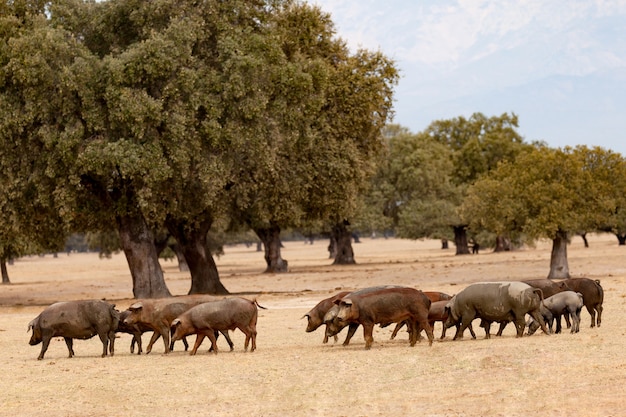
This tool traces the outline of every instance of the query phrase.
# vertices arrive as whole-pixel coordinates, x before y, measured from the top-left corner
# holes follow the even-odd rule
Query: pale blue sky
[[[520,132],[527,141],[542,140],[555,147],[583,144],[611,149],[626,156],[626,0],[527,0],[523,1],[487,0],[308,0],[331,14],[339,35],[353,50],[359,47],[382,51],[397,62],[402,78],[396,90],[395,122],[417,132],[425,128],[432,120],[464,116],[479,111],[489,116],[514,111],[520,118]]]

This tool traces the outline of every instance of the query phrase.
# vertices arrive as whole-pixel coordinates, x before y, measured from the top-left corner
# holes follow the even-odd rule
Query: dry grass
[[[152,354],[138,356],[129,354],[130,335],[121,335],[117,340],[115,357],[100,358],[101,346],[98,337],[73,344],[77,356],[69,360],[63,340],[52,342],[44,360],[36,361],[40,346],[28,346],[27,325],[45,306],[57,300],[99,298],[113,300],[121,310],[130,305],[132,294],[131,281],[123,255],[100,261],[95,254],[23,259],[8,268],[13,284],[0,287],[0,365],[4,375],[0,383],[0,415],[95,416],[251,415],[256,416],[377,416],[402,415],[451,416],[626,416],[624,333],[626,290],[625,250],[611,235],[592,236],[587,250],[578,237],[568,248],[572,275],[601,279],[605,292],[605,313],[601,329],[589,329],[590,315],[584,310],[580,334],[538,335],[516,339],[511,325],[503,337],[484,340],[484,332],[479,328],[477,340],[450,341],[451,332],[445,341],[408,347],[406,332],[393,341],[388,340],[392,327],[374,330],[374,347],[366,352],[360,330],[349,347],[321,343],[323,332],[305,333],[302,315],[320,300],[342,289],[352,289],[384,284],[397,284],[454,293],[473,281],[543,278],[547,274],[550,246],[545,241],[534,248],[509,253],[454,256],[453,250],[441,251],[436,241],[369,240],[355,246],[357,266],[331,267],[324,241],[307,246],[300,242],[287,242],[282,256],[289,261],[291,273],[282,275],[263,275],[263,255],[243,246],[227,248],[226,255],[217,261],[223,283],[232,292],[255,298],[269,309],[259,311],[257,352],[243,353],[243,333],[234,332],[235,351],[231,353],[220,338],[221,354],[207,354],[205,345],[194,358],[177,348],[171,355],[163,355],[163,344],[157,344]],[[173,294],[185,294],[190,279],[172,263],[163,263],[166,280]]]

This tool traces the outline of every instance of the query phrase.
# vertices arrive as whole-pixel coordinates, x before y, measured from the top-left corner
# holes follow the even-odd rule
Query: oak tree
[[[506,234],[523,238],[527,243],[539,238],[550,238],[553,243],[548,278],[569,278],[570,272],[567,257],[567,246],[570,236],[579,230],[597,230],[600,226],[611,222],[623,205],[623,186],[626,175],[626,165],[621,155],[599,148],[580,146],[574,148],[554,149],[543,146],[538,146],[530,151],[521,153],[514,161],[505,161],[470,187],[462,208],[462,215],[473,228],[485,228],[499,234]]]

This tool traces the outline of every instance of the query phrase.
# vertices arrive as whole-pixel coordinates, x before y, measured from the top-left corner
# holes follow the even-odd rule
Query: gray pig
[[[540,290],[522,282],[513,281],[509,282],[488,282],[471,284],[456,295],[445,307],[448,313],[448,318],[444,325],[449,328],[460,323],[453,340],[461,338],[464,331],[475,318],[481,318],[485,324],[486,338],[489,338],[489,326],[491,322],[505,322],[512,321],[516,324],[517,337],[522,337],[526,323],[524,318],[527,313],[537,320],[545,334],[549,334],[548,330],[539,311],[541,304]]]
[[[578,333],[580,324],[580,313],[583,306],[583,294],[572,291],[563,291],[545,299],[540,308],[540,313],[548,326],[552,334],[553,323],[556,318],[556,333],[561,333],[561,315],[565,315],[569,314],[572,320],[571,333]],[[528,335],[532,335],[539,328],[539,324],[531,318],[529,321]]]

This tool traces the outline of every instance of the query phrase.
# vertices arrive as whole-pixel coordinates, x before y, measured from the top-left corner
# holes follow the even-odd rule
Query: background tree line
[[[553,245],[548,278],[565,278],[570,276],[567,258],[567,244],[573,236],[597,231],[614,233],[622,245],[626,234],[626,164],[622,155],[597,147],[578,146],[573,148],[554,149],[541,142],[526,143],[519,134],[517,115],[510,114],[488,117],[478,112],[468,118],[460,117],[449,120],[434,121],[424,131],[414,134],[399,126],[388,126],[385,133],[388,143],[386,156],[382,159],[366,199],[369,207],[381,207],[400,237],[417,239],[426,237],[454,241],[457,255],[469,253],[468,240],[498,251],[511,249],[511,245],[531,244],[539,238],[552,239]]]
[[[436,121],[416,135],[399,126],[388,125],[398,73],[392,61],[380,52],[361,50],[353,53],[335,35],[331,18],[317,7],[290,0],[220,2],[112,0],[102,2],[17,0],[0,3],[0,175],[2,186],[0,232],[1,263],[20,254],[59,250],[70,233],[87,233],[122,249],[129,263],[135,298],[170,296],[157,258],[162,247],[173,244],[190,269],[192,293],[225,293],[213,257],[225,235],[252,230],[263,244],[268,272],[285,272],[289,266],[280,253],[280,231],[301,230],[303,234],[327,232],[334,246],[334,263],[354,263],[350,231],[393,230],[399,237],[453,239],[458,254],[468,253],[468,236],[485,247],[494,242],[529,242],[541,236],[555,240],[550,277],[569,275],[564,242],[574,233],[606,229],[623,236],[626,229],[623,211],[624,170],[622,156],[600,149],[551,149],[540,143],[525,143],[517,132],[517,116],[506,114],[490,118],[478,113],[469,118]]]

